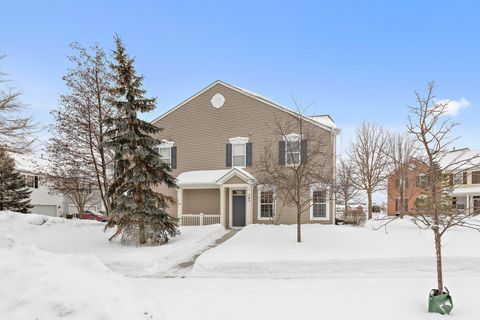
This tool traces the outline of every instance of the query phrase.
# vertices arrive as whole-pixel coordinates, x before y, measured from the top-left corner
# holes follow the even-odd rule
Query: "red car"
[[[82,219],[92,220],[96,220],[100,222],[106,222],[108,217],[100,213],[91,211],[90,210],[86,210],[85,213],[79,215],[79,218]]]

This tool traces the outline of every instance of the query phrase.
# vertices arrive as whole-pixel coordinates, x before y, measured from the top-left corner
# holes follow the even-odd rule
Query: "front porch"
[[[463,187],[455,188],[452,192],[453,199],[454,203],[453,203],[455,208],[461,210],[466,210],[470,213],[480,213],[480,186],[465,186]]]
[[[193,226],[215,224],[219,223],[228,228],[240,228],[253,223],[253,199],[254,177],[245,170],[238,168],[223,170],[210,170],[185,172],[179,175],[178,179],[177,200],[177,216],[180,220],[181,226]]]

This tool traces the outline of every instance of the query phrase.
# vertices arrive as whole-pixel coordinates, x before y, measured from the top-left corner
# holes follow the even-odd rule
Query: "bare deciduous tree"
[[[354,181],[358,189],[366,191],[368,202],[368,218],[372,219],[372,197],[373,193],[384,188],[384,183],[388,173],[388,160],[384,151],[387,146],[388,138],[388,133],[384,130],[382,126],[372,123],[363,122],[355,131],[354,141],[352,143],[348,152],[352,165],[354,169],[355,177]]]
[[[21,153],[28,152],[34,140],[31,135],[32,131],[35,126],[30,118],[18,116],[24,106],[19,100],[21,92],[7,85],[7,82],[4,78],[5,74],[0,71],[0,150]],[[6,56],[0,56],[0,60]]]
[[[456,227],[462,227],[474,229],[480,231],[480,225],[477,220],[470,219],[473,215],[479,214],[468,208],[460,210],[452,207],[452,200],[451,196],[452,186],[449,178],[451,173],[468,166],[478,155],[470,158],[452,161],[445,160],[449,146],[457,138],[451,138],[450,135],[457,124],[446,116],[450,102],[438,102],[434,94],[435,82],[429,82],[427,88],[427,94],[424,98],[420,93],[416,92],[416,106],[409,107],[410,113],[408,127],[408,132],[414,136],[421,145],[424,161],[428,166],[428,197],[422,200],[416,207],[414,214],[414,221],[420,228],[432,230],[434,235],[436,258],[437,288],[438,293],[443,293],[444,286],[442,264],[442,236],[450,229]]]
[[[73,146],[67,142],[57,139],[51,139],[47,147],[47,152],[50,156],[48,168],[37,166],[36,170],[44,176],[45,182],[51,194],[61,194],[67,197],[73,203],[77,210],[78,214],[83,214],[87,208],[86,205],[94,199],[98,189],[95,181],[92,177],[90,170],[91,166],[86,166],[84,161],[81,157],[80,152],[76,154]]]
[[[109,128],[104,119],[113,116],[114,109],[111,104],[112,98],[112,75],[103,49],[97,44],[91,47],[89,51],[77,43],[73,43],[70,47],[78,53],[68,58],[74,65],[63,78],[69,91],[60,96],[60,106],[52,112],[55,122],[51,129],[54,133],[51,143],[60,146],[67,142],[74,148],[65,148],[57,147],[49,149],[51,157],[63,156],[52,154],[53,151],[72,152],[77,161],[81,161],[91,174],[91,178],[96,181],[98,192],[108,215],[112,200],[107,194],[108,187],[113,177],[113,163],[114,153],[109,149],[105,148],[105,133]]]
[[[314,199],[320,199],[325,202],[330,201],[332,192],[333,172],[335,164],[330,141],[325,141],[325,135],[320,135],[318,130],[313,130],[313,126],[309,119],[298,111],[289,121],[282,121],[276,119],[274,128],[275,140],[267,139],[267,143],[261,155],[254,168],[256,178],[259,185],[274,187],[275,193],[283,202],[281,207],[290,206],[295,207],[296,211],[297,235],[297,242],[301,242],[301,227],[302,215],[309,211]],[[312,188],[316,191],[313,195]],[[332,139],[328,133],[328,139]]]
[[[388,138],[387,148],[384,150],[389,166],[389,173],[390,183],[394,183],[389,188],[395,188],[397,192],[393,193],[398,195],[398,211],[401,216],[405,215],[408,209],[408,199],[414,195],[417,181],[413,181],[411,180],[417,176],[417,172],[416,160],[418,156],[418,147],[416,144],[416,140],[410,135],[395,133],[391,133]]]
[[[340,159],[337,164],[337,168],[335,188],[337,204],[342,202],[344,206],[344,216],[349,209],[349,205],[352,201],[356,201],[359,195],[359,190],[356,185],[354,181],[354,170],[352,165],[348,159]]]

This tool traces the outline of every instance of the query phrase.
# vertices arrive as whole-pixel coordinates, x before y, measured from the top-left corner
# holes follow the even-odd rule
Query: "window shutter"
[[[467,172],[463,172],[463,184],[467,184]]]
[[[408,187],[408,178],[405,178],[404,181],[404,189],[407,189]]]
[[[454,182],[453,178],[453,174],[450,174],[449,180],[450,186],[453,186],[453,180]]]
[[[395,185],[397,190],[400,190],[400,179],[399,178],[395,178]]]
[[[226,144],[226,167],[232,167],[232,144],[228,143],[230,144]]]
[[[281,140],[280,142],[279,140],[279,164],[281,165],[285,165],[285,141]]]
[[[34,176],[34,188],[36,188],[37,190],[38,186],[38,176]]]
[[[172,169],[176,169],[177,167],[177,146],[172,146],[171,149],[171,167]]]
[[[301,140],[301,163],[307,163],[307,140]]]
[[[253,143],[249,142],[247,143],[246,144],[246,166],[251,166],[252,164],[252,144]]]

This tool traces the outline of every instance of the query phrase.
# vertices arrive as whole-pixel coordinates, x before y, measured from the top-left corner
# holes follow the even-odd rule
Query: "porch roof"
[[[480,185],[477,185],[473,186],[466,186],[454,188],[451,193],[453,196],[466,195],[480,195]]]
[[[214,170],[209,170],[189,171],[181,173],[177,178],[177,184],[180,188],[189,187],[217,187],[225,182],[229,179],[234,176],[238,176],[244,180],[248,183],[254,180],[254,177],[247,171],[241,168],[230,168],[232,169]]]

